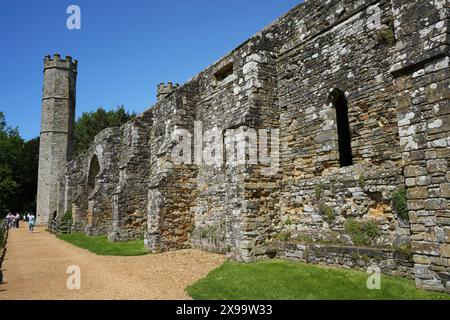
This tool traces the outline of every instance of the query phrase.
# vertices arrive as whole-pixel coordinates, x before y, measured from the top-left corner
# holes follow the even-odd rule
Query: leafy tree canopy
[[[0,218],[5,216],[9,211],[14,212],[35,211],[35,198],[37,187],[38,156],[39,150],[39,137],[29,141],[24,141],[20,136],[17,128],[11,128],[7,126],[4,114],[0,111]]]
[[[105,129],[112,127],[118,127],[124,124],[136,116],[134,112],[130,114],[125,109],[123,105],[111,111],[106,111],[101,107],[94,112],[89,112],[83,113],[81,117],[76,121],[75,130],[75,154],[79,155],[86,151],[94,140],[95,136]]]

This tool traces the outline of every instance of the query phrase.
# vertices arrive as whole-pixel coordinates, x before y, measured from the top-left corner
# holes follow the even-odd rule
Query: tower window
[[[339,156],[339,160],[341,167],[349,166],[353,164],[352,150],[351,143],[351,135],[349,122],[348,109],[348,103],[344,92],[338,89],[334,89],[330,95],[330,100],[332,104],[336,111],[337,128],[338,134]]]

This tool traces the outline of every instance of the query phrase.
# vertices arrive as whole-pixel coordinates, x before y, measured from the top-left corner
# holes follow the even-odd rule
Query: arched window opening
[[[96,155],[94,155],[91,160],[89,168],[88,181],[88,185],[89,193],[93,191],[95,187],[95,181],[98,174],[100,170],[100,165],[98,159]]]
[[[353,164],[352,150],[351,143],[351,135],[349,122],[348,109],[348,103],[344,92],[338,89],[334,89],[330,95],[330,100],[332,104],[336,111],[337,128],[338,134],[339,156],[339,160],[341,167],[349,166]]]

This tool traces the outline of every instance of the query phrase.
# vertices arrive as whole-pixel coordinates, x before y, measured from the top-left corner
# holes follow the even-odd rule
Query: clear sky
[[[19,128],[21,135],[27,140],[39,135],[43,69],[43,57],[48,54],[60,53],[63,57],[70,55],[79,61],[77,91],[77,117],[86,111],[92,111],[101,106],[108,110],[122,104],[130,111],[142,112],[156,101],[156,87],[158,83],[170,81],[183,83],[302,1],[298,0],[176,0],[164,1],[142,0],[32,0],[0,0],[0,111],[5,113],[8,125]],[[78,5],[81,10],[81,30],[67,30],[67,7],[72,4]]]

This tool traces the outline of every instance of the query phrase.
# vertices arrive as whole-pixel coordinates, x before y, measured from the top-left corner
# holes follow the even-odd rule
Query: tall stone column
[[[52,57],[46,56],[44,62],[44,77],[40,142],[38,184],[37,205],[37,223],[40,225],[46,225],[51,217],[57,212],[58,206],[58,177],[63,171],[67,161],[71,160],[73,153],[73,135],[75,116],[77,61],[68,56],[63,61],[58,53]]]

